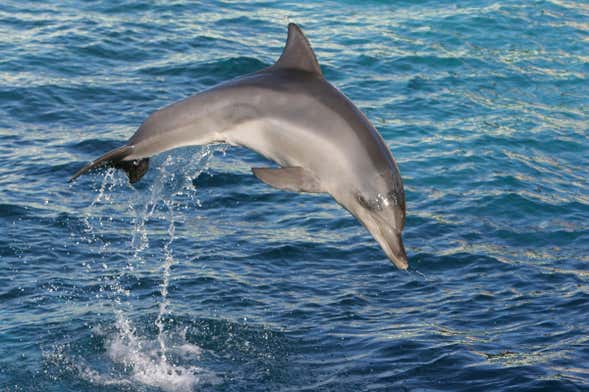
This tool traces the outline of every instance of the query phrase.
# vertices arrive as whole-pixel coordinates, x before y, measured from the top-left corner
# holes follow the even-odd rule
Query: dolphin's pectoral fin
[[[287,167],[283,168],[253,168],[252,170],[254,175],[263,182],[277,189],[299,192],[316,193],[324,193],[326,190],[323,190],[319,181],[311,172],[301,167]]]

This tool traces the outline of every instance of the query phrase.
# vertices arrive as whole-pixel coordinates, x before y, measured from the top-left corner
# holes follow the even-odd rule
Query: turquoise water
[[[589,390],[589,82],[589,6],[584,1],[466,1],[457,5],[444,1],[244,2],[98,2],[65,1],[56,4],[7,0],[0,3],[0,391],[360,391]],[[266,164],[263,158],[247,150],[224,146],[184,148],[155,157],[144,180],[131,187],[122,173],[103,169],[70,184],[65,180],[84,164],[125,141],[150,112],[223,81],[268,66],[280,55],[289,21],[300,23],[315,49],[326,76],[368,115],[393,151],[405,181],[408,211],[405,240],[411,266],[408,272],[396,270],[362,226],[328,197],[280,192],[255,180],[249,168]]]

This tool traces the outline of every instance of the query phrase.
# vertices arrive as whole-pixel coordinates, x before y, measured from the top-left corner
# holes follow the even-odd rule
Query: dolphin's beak
[[[402,270],[406,270],[408,267],[408,261],[402,238],[402,234],[401,231],[392,226],[391,223],[379,216],[375,216],[370,213],[363,216],[358,216],[358,218],[364,225],[381,247],[387,256],[396,267]]]
[[[402,238],[401,232],[396,232],[393,237],[387,239],[386,247],[379,241],[383,249],[389,258],[399,269],[404,270],[408,269],[408,261]]]

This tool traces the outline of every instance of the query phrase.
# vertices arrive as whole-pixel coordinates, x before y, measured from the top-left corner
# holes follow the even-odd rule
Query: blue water
[[[0,9],[0,391],[504,391],[589,391],[589,6],[582,0],[522,1],[429,1],[255,2],[239,1],[183,2],[34,2],[3,0]],[[90,160],[123,143],[150,112],[228,79],[268,66],[280,55],[289,21],[299,22],[310,39],[327,78],[352,99],[376,125],[396,157],[405,183],[408,210],[405,239],[411,266],[407,273],[393,266],[363,227],[328,197],[280,192],[253,178],[249,168],[268,164],[251,151],[223,146],[184,148],[157,156],[142,181],[131,187],[122,173],[103,169],[68,185],[67,178]]]

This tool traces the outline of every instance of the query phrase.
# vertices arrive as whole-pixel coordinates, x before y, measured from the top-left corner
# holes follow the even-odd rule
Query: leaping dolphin
[[[391,261],[400,269],[408,269],[407,258],[402,239],[402,232],[405,221],[405,198],[402,180],[397,164],[381,136],[362,112],[336,88],[325,79],[309,42],[296,24],[289,23],[286,47],[275,65],[224,83],[168,106],[151,114],[124,146],[109,152],[76,172],[70,181],[96,167],[107,165],[126,170],[131,184],[137,181],[146,173],[150,156],[182,146],[222,143],[246,147],[277,163],[279,168],[252,168],[253,174],[263,182],[275,188],[297,192],[328,193],[363,224],[380,245]]]

